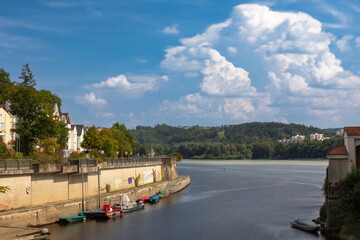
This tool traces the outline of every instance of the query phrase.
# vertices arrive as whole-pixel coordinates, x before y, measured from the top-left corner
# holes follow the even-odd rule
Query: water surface
[[[307,233],[290,227],[290,221],[297,217],[309,222],[318,216],[318,212],[324,200],[321,190],[325,176],[326,168],[328,163],[324,161],[203,161],[185,160],[177,166],[180,175],[190,175],[192,180],[191,185],[184,190],[165,199],[154,205],[147,204],[144,210],[126,214],[120,218],[104,221],[88,220],[84,222],[71,224],[66,226],[50,225],[51,239],[145,239],[149,240],[172,239],[265,239],[269,240],[274,239],[324,239],[323,237]]]

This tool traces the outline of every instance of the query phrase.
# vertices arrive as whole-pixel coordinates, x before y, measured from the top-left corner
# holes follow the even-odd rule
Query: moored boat
[[[300,220],[297,219],[292,222],[291,221],[291,225],[294,229],[295,228],[309,232],[313,232],[316,233],[320,228],[319,226],[313,225],[308,224],[300,221]]]
[[[128,196],[129,195],[124,194],[121,198],[121,202],[115,205],[117,207],[121,207],[121,211],[124,213],[125,213],[137,210],[145,208],[144,207],[144,201],[140,200],[136,201],[131,201]]]
[[[160,199],[163,198],[170,196],[168,195],[170,194],[165,191],[159,191],[159,195],[158,193]]]
[[[77,216],[73,216],[61,217],[59,219],[57,222],[57,223],[62,224],[66,224],[75,222],[79,222],[85,220],[86,218],[86,217],[81,211]]]
[[[138,199],[137,201],[141,201],[145,202],[149,201],[150,197],[149,196],[145,196],[143,197]]]
[[[159,195],[152,195],[154,196],[150,196],[149,202],[152,203],[157,203],[158,202],[160,198]]]
[[[121,215],[122,211],[121,206],[116,206],[112,207],[108,204],[104,204],[103,207],[103,209],[96,209],[88,211],[84,211],[83,213],[86,217],[90,218],[103,219],[108,219],[116,217]]]

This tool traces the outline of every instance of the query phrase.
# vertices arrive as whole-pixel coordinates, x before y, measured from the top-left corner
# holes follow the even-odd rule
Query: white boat
[[[142,201],[131,201],[127,194],[123,194],[121,197],[121,199],[120,203],[116,204],[116,206],[120,206],[123,213],[134,211],[139,209],[143,209],[144,207],[144,202]]]

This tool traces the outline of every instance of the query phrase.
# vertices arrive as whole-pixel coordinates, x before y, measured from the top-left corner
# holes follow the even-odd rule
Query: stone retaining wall
[[[0,213],[0,226],[34,226],[43,225],[56,222],[61,217],[72,215],[75,215],[82,210],[82,200],[80,199],[70,201],[47,204],[43,206],[32,207],[19,210],[13,210]],[[137,199],[144,196],[152,195],[161,190],[165,190],[171,193],[175,193],[187,187],[191,181],[189,176],[184,177],[180,177],[172,181],[164,181],[130,189],[123,190],[115,192],[103,194],[101,196],[101,204],[110,200],[114,202],[120,199],[120,196],[125,193],[132,199]],[[85,210],[90,210],[98,207],[98,196],[85,198]]]

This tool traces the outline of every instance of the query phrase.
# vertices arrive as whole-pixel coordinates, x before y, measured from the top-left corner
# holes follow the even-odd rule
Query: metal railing
[[[125,165],[142,164],[149,164],[160,163],[162,162],[161,158],[109,158],[106,160],[106,164],[109,166],[116,165]]]
[[[76,160],[71,160],[69,161],[70,165],[78,165],[80,167],[93,167],[97,166],[97,160],[95,159],[80,159]]]
[[[109,158],[106,160],[106,164],[109,166],[116,165],[127,165],[140,164],[152,164],[161,163],[163,159],[159,158],[135,158],[131,157],[133,158]]]
[[[28,170],[32,169],[32,160],[30,159],[0,159],[0,171],[15,170]]]

